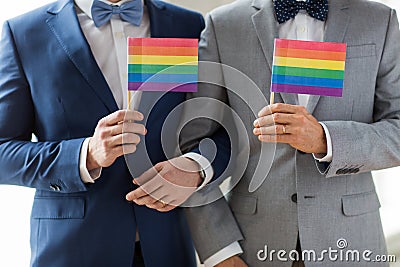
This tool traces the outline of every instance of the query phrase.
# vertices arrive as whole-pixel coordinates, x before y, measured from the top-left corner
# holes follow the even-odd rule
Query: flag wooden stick
[[[275,94],[276,93],[272,92],[270,94],[270,105],[273,105],[274,103]]]
[[[132,109],[131,108],[131,92],[132,91],[128,90],[128,110]]]

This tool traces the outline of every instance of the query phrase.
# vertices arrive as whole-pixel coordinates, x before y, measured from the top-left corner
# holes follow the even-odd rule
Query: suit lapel
[[[150,19],[150,21],[151,37],[155,38],[174,37],[172,36],[167,36],[172,34],[168,31],[165,31],[165,29],[173,29],[173,27],[170,13],[165,11],[165,5],[163,2],[156,0],[145,0],[145,3],[147,7]]]
[[[272,66],[274,47],[274,39],[278,37],[278,30],[277,23],[275,18],[275,14],[272,1],[266,1],[254,0],[252,5],[257,11],[252,17],[252,21],[262,48],[264,55],[267,60],[270,70],[272,70]]]
[[[273,5],[272,1],[253,0],[252,6],[258,11],[252,16],[252,21],[260,43],[264,55],[268,63],[269,70],[272,71],[273,58],[274,48],[274,39],[279,37],[278,30],[277,22]],[[279,93],[285,103],[290,104],[296,104],[296,98],[294,94]]]
[[[110,112],[117,110],[118,108],[111,91],[95,60],[88,44],[82,32],[76,13],[73,0],[61,0],[53,7],[48,10],[48,13],[52,15],[46,22],[61,46],[69,58],[94,91],[97,96],[104,104]]]
[[[144,2],[146,5],[149,14],[150,24],[150,33],[152,38],[159,38],[176,37],[173,30],[173,22],[171,18],[171,14],[166,10],[166,6],[162,1],[154,0],[145,0]],[[140,101],[139,105],[138,110],[146,114],[150,112],[149,107],[153,107],[157,100],[161,98],[165,93],[163,92],[144,92]]]
[[[328,18],[326,24],[325,42],[336,42],[340,43],[344,41],[350,19],[349,10],[348,11],[349,5],[349,0],[329,0],[329,11]],[[320,99],[320,96],[311,95],[308,102],[307,106],[307,110],[312,114],[314,111]]]

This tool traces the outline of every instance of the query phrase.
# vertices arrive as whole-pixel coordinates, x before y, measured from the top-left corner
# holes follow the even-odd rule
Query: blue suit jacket
[[[126,193],[134,189],[132,177],[122,156],[110,167],[104,169],[101,178],[91,185],[83,184],[78,170],[80,149],[85,137],[92,136],[98,120],[118,109],[111,92],[94,58],[79,25],[72,0],[61,0],[6,22],[4,26],[0,50],[0,183],[37,188],[32,211],[31,227],[32,266],[54,267],[89,266],[132,266],[137,228],[139,232],[146,266],[153,267],[186,267],[195,266],[194,249],[181,208],[165,214],[126,202],[124,198]],[[202,15],[156,0],[146,0],[151,26],[151,36],[156,37],[171,37],[198,38],[204,26]],[[177,105],[185,100],[185,93],[168,93],[162,96],[157,93],[144,93],[143,103],[158,101],[150,111],[146,103],[139,109],[146,114],[148,134],[136,157],[139,172],[151,166],[140,162],[140,152],[145,144],[151,163],[166,160],[161,148],[160,133],[162,123],[169,112]],[[30,142],[32,132],[38,137],[38,143]]]

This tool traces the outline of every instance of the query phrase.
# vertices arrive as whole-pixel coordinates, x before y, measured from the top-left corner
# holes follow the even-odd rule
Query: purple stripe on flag
[[[329,88],[325,87],[303,86],[291,85],[281,84],[272,84],[271,89],[272,92],[292,93],[299,94],[305,94],[316,95],[329,96],[342,97],[342,93],[343,89],[341,88]]]
[[[143,83],[139,82],[129,82],[128,85],[128,90],[133,91],[151,91],[172,92],[197,92],[197,83],[190,83],[186,84],[176,83],[159,83],[145,82]]]

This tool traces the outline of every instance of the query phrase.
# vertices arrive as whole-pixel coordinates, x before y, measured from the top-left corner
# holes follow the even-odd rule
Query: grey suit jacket
[[[344,42],[348,44],[343,98],[311,96],[307,110],[328,127],[333,143],[333,161],[329,164],[321,164],[315,161],[312,155],[301,153],[288,145],[277,144],[272,166],[265,180],[255,192],[250,193],[248,189],[262,150],[261,144],[251,133],[255,114],[229,90],[213,85],[202,85],[192,97],[212,97],[226,102],[241,118],[247,129],[250,154],[248,165],[239,182],[228,196],[205,206],[187,209],[187,214],[195,244],[202,260],[207,258],[234,241],[239,240],[244,250],[242,257],[250,266],[291,266],[290,259],[286,262],[278,261],[275,253],[273,260],[260,261],[256,254],[267,245],[269,251],[283,249],[288,252],[296,248],[296,242],[299,234],[302,250],[315,250],[318,257],[321,250],[338,249],[338,240],[345,239],[348,245],[342,251],[357,250],[361,253],[367,250],[373,251],[371,257],[387,253],[379,213],[380,205],[370,171],[400,165],[400,31],[395,11],[381,4],[363,0],[330,0],[325,41],[334,42]],[[269,92],[274,38],[279,37],[272,0],[240,0],[214,10],[208,15],[206,28],[200,42],[200,60],[223,63],[242,72],[252,80],[265,99],[269,99]],[[188,127],[183,130],[182,147],[189,147],[198,142],[202,133],[210,134],[218,129],[215,123],[208,123],[203,120],[194,127]],[[375,262],[347,262],[330,260],[326,254],[323,263],[311,261],[305,266],[388,266]],[[237,78],[221,67],[220,71],[213,72],[214,78],[228,87],[236,86]],[[278,94],[275,102],[297,104],[296,95]],[[250,90],[246,97],[249,102],[262,103],[254,99],[257,94]],[[207,112],[212,112],[211,106],[203,105]],[[209,79],[201,74],[199,79]],[[197,194],[208,194],[208,190]]]

